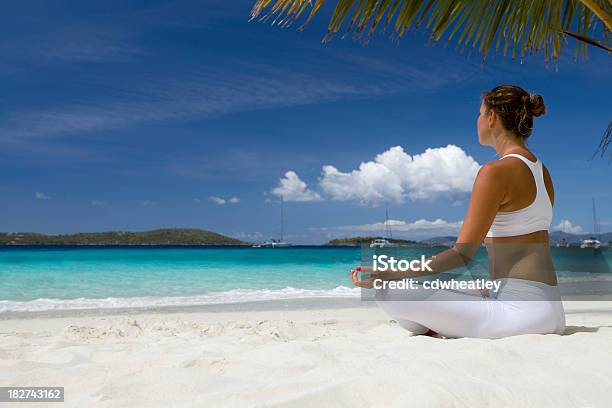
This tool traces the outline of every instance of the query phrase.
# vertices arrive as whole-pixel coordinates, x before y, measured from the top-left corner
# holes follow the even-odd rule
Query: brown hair
[[[490,91],[484,92],[482,100],[488,112],[492,109],[498,115],[504,128],[512,132],[519,137],[526,138],[530,136],[533,129],[533,118],[544,114],[546,110],[542,96],[535,94],[530,94],[521,87],[512,85],[502,85],[494,88]]]

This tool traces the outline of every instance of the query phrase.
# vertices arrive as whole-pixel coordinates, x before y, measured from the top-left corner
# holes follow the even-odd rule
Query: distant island
[[[588,234],[574,234],[558,231],[554,231],[549,234],[550,245],[554,246],[561,242],[565,242],[572,246],[579,246],[582,240],[595,236],[600,240],[603,246],[611,246],[612,238],[612,233]],[[388,241],[404,245],[415,246],[444,246],[451,247],[456,243],[457,236],[440,236],[418,241],[395,239],[387,239]],[[359,246],[371,243],[373,240],[383,238],[381,237],[348,237],[331,240],[324,245],[329,246]]]
[[[159,229],[151,231],[135,232],[115,231],[71,234],[63,235],[51,235],[36,233],[24,233],[18,232],[0,233],[0,245],[127,245],[232,245],[239,246],[248,244],[239,240],[209,231],[197,229]]]
[[[160,245],[248,246],[252,244],[207,230],[195,229],[170,228],[140,232],[116,231],[53,235],[27,232],[14,232],[0,233],[0,246],[31,245],[89,245],[93,246],[122,245],[144,246],[149,245]],[[456,240],[456,236],[440,236],[419,241],[402,239],[387,239],[388,241],[405,246],[423,247],[434,246],[445,246],[452,247]],[[592,236],[592,234],[572,234],[555,231],[550,233],[550,245],[555,245],[563,240],[572,246],[578,246],[582,240]],[[378,236],[367,236],[363,237],[349,237],[334,239],[322,245],[324,246],[358,246],[371,243],[373,240],[383,238]],[[612,232],[597,234],[603,246],[609,245],[612,240]]]
[[[326,243],[325,246],[360,246],[363,244],[367,244],[371,243],[374,239],[380,239],[383,237],[348,237],[344,238],[334,239]],[[389,242],[398,244],[405,245],[419,246],[419,242],[411,240],[398,239],[386,238]]]
[[[435,237],[420,241],[419,241],[421,244],[435,246],[446,246],[451,247],[455,244],[457,237],[453,236],[438,236],[440,237]]]
[[[606,245],[612,242],[612,232],[602,233],[573,234],[560,231],[555,231],[549,234],[549,236],[551,245],[555,245],[562,242],[566,242],[572,246],[579,245],[582,240],[587,239],[591,237],[595,237],[601,241],[602,245]]]

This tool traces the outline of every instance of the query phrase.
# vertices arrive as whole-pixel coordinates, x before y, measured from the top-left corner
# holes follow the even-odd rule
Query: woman
[[[503,85],[484,93],[477,122],[479,143],[494,148],[500,158],[485,165],[478,172],[472,191],[468,210],[454,247],[432,257],[429,266],[433,272],[373,272],[368,279],[359,280],[358,273],[372,268],[358,268],[350,273],[355,286],[372,288],[375,278],[385,281],[416,277],[467,266],[484,240],[488,252],[491,279],[500,283],[498,292],[478,294],[448,290],[430,290],[418,285],[416,289],[376,289],[377,304],[403,327],[417,335],[433,331],[447,337],[470,337],[493,338],[532,333],[563,333],[565,329],[565,317],[550,254],[548,230],[551,222],[554,191],[550,175],[539,159],[525,147],[525,141],[532,134],[533,118],[546,113],[542,96],[530,94],[518,86]]]

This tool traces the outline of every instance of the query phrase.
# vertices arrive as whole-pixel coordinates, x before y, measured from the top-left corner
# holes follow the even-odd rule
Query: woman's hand
[[[377,275],[373,272],[373,268],[368,266],[363,267],[358,267],[350,272],[351,279],[354,285],[360,287],[370,289],[373,287],[373,282],[376,277],[373,275]],[[361,272],[371,273],[369,279],[361,280],[358,278],[358,274]]]
[[[386,281],[402,279],[405,277],[403,273],[390,271],[386,272],[374,271],[371,266],[360,266],[350,272],[351,279],[354,285],[360,287],[369,289],[373,288],[374,282],[377,278],[382,281]],[[360,272],[368,273],[370,275],[367,279],[361,280],[357,277]]]

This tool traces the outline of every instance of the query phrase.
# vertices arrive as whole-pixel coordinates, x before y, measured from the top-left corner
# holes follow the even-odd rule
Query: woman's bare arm
[[[467,212],[454,247],[437,255],[430,265],[434,272],[443,272],[448,270],[466,266],[477,252],[487,233],[506,195],[507,185],[503,167],[497,162],[492,162],[481,167],[474,183]],[[450,254],[451,250],[455,254]]]
[[[414,271],[383,273],[384,280],[391,280],[428,275],[467,266],[480,247],[506,194],[507,180],[507,171],[497,162],[492,162],[483,166],[479,171],[473,186],[468,209],[458,236],[456,244],[451,248],[440,253],[430,258],[429,268],[433,271],[414,272]]]

